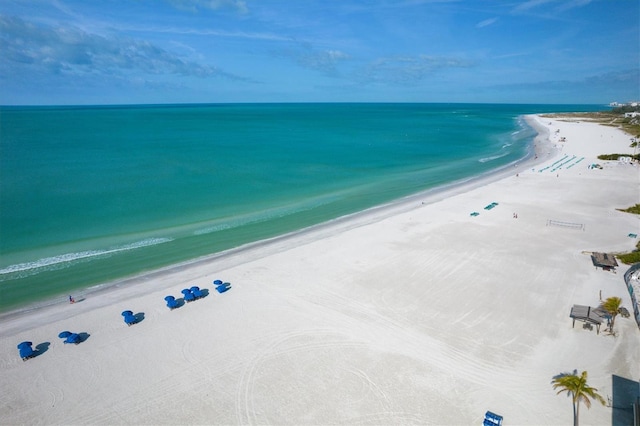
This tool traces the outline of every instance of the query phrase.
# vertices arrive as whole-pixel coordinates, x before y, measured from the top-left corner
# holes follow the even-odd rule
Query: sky
[[[640,0],[96,0],[1,0],[0,5],[0,105],[68,105],[269,102],[405,102],[595,104],[640,101]]]

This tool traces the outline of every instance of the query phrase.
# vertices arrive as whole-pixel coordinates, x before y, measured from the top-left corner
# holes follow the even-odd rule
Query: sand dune
[[[638,217],[615,210],[639,203],[639,166],[596,160],[598,153],[631,152],[629,137],[620,130],[591,123],[531,118],[546,127],[549,141],[537,140],[538,159],[480,181],[434,193],[420,194],[398,203],[227,255],[214,257],[131,280],[128,284],[88,296],[75,306],[63,303],[23,314],[3,317],[0,335],[0,414],[3,424],[479,424],[487,409],[503,415],[506,424],[571,424],[571,400],[555,394],[550,383],[554,375],[576,369],[589,371],[589,381],[604,396],[612,396],[612,374],[636,381],[640,378],[640,330],[632,318],[617,318],[617,337],[573,326],[568,314],[573,304],[597,306],[600,297],[619,296],[631,311],[623,279],[624,265],[615,273],[594,269],[588,251],[621,252],[631,250],[636,242],[627,235],[640,229]],[[171,311],[164,306],[164,296],[194,285],[209,289],[209,296]],[[612,408],[594,404],[590,410],[581,409],[581,424],[611,424]],[[38,357],[22,362],[15,346],[25,339],[47,350]],[[90,334],[80,345],[64,345],[57,333],[66,329]],[[119,313],[126,309],[145,314],[142,322],[127,328]],[[231,290],[219,295],[211,284],[217,277],[232,284]],[[548,225],[548,220],[584,225],[582,229]],[[492,210],[483,209],[491,202],[499,203]],[[596,161],[604,169],[588,169]]]

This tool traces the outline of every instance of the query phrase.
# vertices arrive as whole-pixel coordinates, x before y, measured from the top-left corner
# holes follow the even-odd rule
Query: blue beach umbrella
[[[223,281],[218,279],[217,279],[214,281],[213,282],[214,285],[219,285],[223,284]]]
[[[132,316],[133,314],[133,312],[129,310],[125,310],[127,311],[123,311],[121,315],[124,316]]]
[[[18,350],[19,349],[26,346],[32,346],[33,343],[28,341],[24,341],[17,345]]]
[[[190,289],[184,289],[180,292],[184,295],[186,295],[192,292],[191,291]]]
[[[64,331],[60,333],[59,333],[58,337],[61,338],[65,338],[69,337],[72,333],[69,331]]]
[[[167,296],[163,299],[168,302],[169,301],[175,300],[175,297],[171,295]]]
[[[190,288],[190,291],[195,292],[196,292],[200,290],[198,286],[194,286]]]

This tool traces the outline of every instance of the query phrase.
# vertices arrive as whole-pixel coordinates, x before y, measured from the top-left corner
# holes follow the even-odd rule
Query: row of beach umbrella
[[[183,294],[183,302],[188,303],[205,297],[208,293],[206,289],[201,289],[197,286],[192,286],[194,287],[182,289],[181,293]],[[218,293],[223,293],[231,288],[231,284],[218,279],[212,282],[215,288]],[[180,301],[173,296],[169,295],[164,298],[167,307],[171,310],[175,309],[181,306]]]
[[[76,333],[73,333],[69,331],[64,331],[60,333],[59,333],[58,337],[66,340],[62,343],[67,344],[79,344],[83,340],[80,334]]]
[[[34,351],[32,342],[28,341],[24,341],[17,345],[21,359],[25,361],[36,356],[45,350],[38,350],[39,346]],[[79,344],[88,338],[88,334],[84,333],[73,333],[69,331],[63,331],[58,334],[59,338],[64,339],[63,344]],[[202,290],[197,286],[192,287],[181,291],[184,301],[188,303],[195,300],[203,298],[208,294],[206,290]],[[143,317],[143,313],[135,314],[130,310],[126,310],[121,313],[125,323],[129,326],[133,325],[141,321]],[[220,280],[215,280],[213,283],[217,292],[222,294],[231,288],[231,284]],[[172,310],[180,306],[178,300],[173,296],[165,296],[166,306]]]
[[[45,351],[48,344],[41,344],[34,350],[32,341],[24,341],[17,345],[17,349],[19,350],[19,354],[23,361],[26,361],[37,356]],[[64,331],[59,333],[58,337],[65,339],[63,343],[78,344],[85,340],[89,336],[85,333],[72,333],[69,331]]]

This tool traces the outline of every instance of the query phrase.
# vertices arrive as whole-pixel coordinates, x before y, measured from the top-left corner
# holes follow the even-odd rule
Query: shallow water
[[[4,107],[0,108],[0,312],[135,274],[297,230],[403,197],[409,194],[479,175],[515,162],[528,155],[535,132],[520,119],[523,113],[602,110],[604,106],[580,105],[380,104],[238,104],[228,105],[109,106],[91,107]]]

